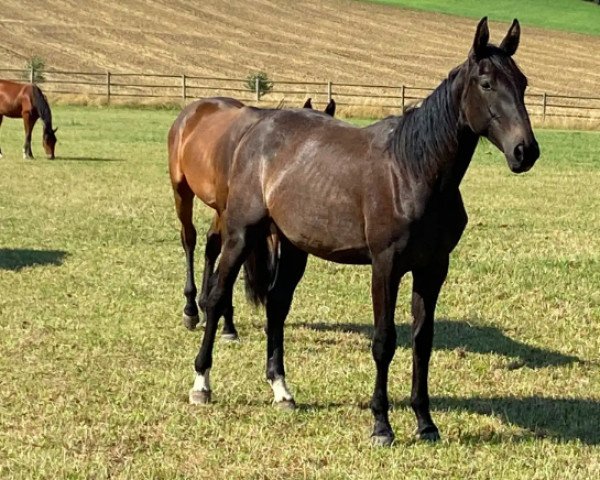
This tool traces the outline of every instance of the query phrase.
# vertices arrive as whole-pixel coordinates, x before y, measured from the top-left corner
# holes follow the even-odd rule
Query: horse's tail
[[[33,105],[36,109],[45,126],[45,130],[52,130],[52,115],[51,110],[46,97],[38,86],[34,84],[32,87],[32,95]]]
[[[256,306],[262,305],[266,304],[267,295],[276,278],[278,263],[278,243],[270,235],[259,240],[250,253],[244,264],[245,293],[248,300]]]

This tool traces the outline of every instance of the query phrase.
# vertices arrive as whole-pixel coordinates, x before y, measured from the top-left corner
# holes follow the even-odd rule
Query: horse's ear
[[[482,58],[485,54],[489,39],[489,30],[488,26],[487,17],[483,17],[480,21],[477,27],[472,48],[471,52],[475,57],[477,59]]]
[[[325,113],[333,117],[335,116],[336,106],[336,102],[332,99],[331,98],[328,104],[325,109]]]
[[[313,109],[312,103],[312,99],[309,97],[306,101],[303,106],[303,108],[312,109]]]
[[[520,37],[520,26],[518,20],[514,19],[512,24],[509,29],[507,34],[501,43],[500,48],[506,52],[510,56],[514,55],[519,45]]]
[[[53,129],[53,133],[56,133],[58,129],[58,127],[57,127]]]

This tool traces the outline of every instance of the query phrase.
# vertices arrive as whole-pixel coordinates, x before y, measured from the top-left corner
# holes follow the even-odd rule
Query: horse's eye
[[[483,80],[480,84],[481,88],[484,90],[491,90],[492,87],[491,86],[490,82],[487,80]]]

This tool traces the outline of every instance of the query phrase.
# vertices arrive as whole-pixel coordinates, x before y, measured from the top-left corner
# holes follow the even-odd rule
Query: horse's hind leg
[[[295,289],[304,274],[307,261],[307,254],[293,246],[285,239],[281,239],[281,249],[278,274],[275,283],[267,296],[266,306],[267,318],[267,353],[266,376],[273,390],[275,405],[285,408],[295,408],[295,403],[293,397],[287,387],[285,380],[284,357],[284,323],[289,311]]]
[[[186,259],[186,279],[184,289],[184,295],[186,299],[183,315],[183,323],[186,328],[193,330],[199,322],[198,307],[196,303],[196,299],[197,291],[194,279],[194,252],[196,244],[197,234],[192,221],[193,217],[193,203],[194,195],[184,178],[181,182],[174,186],[174,192],[176,211],[181,224],[181,240]]]
[[[230,299],[229,304],[225,311],[223,315],[224,319],[224,323],[223,328],[221,334],[221,339],[233,341],[238,339],[238,333],[235,327],[233,320],[233,316],[234,310],[231,298]]]
[[[221,225],[221,217],[216,213],[212,221],[206,237],[205,259],[201,289],[198,303],[202,312],[206,314],[206,305],[211,286],[211,281],[214,280],[213,274],[216,261],[221,252],[222,244],[222,236],[220,231]],[[224,324],[222,332],[222,338],[229,340],[236,340],[238,335],[233,322],[233,306],[231,301],[224,313]]]
[[[206,242],[204,260],[205,258],[200,295],[198,299],[198,303],[201,310],[204,312],[206,307],[206,303],[210,289],[212,276],[214,272],[214,267],[217,259],[221,252],[222,240],[219,228],[219,217],[216,213],[212,221],[206,236]]]

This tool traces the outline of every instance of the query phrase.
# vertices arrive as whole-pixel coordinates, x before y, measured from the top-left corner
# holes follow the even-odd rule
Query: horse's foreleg
[[[439,293],[448,271],[449,258],[446,256],[437,263],[426,268],[417,269],[413,270],[412,316],[413,314],[412,335],[413,359],[413,369],[411,399],[411,405],[416,415],[418,424],[416,435],[421,439],[433,441],[440,440],[439,432],[430,415],[428,388],[428,370],[433,338],[435,309]]]
[[[27,112],[23,112],[23,118],[25,133],[25,142],[23,148],[23,159],[34,159],[31,147],[31,141],[33,128],[36,120],[34,116]]]
[[[375,327],[372,344],[372,353],[376,366],[376,378],[374,391],[371,403],[371,408],[375,421],[372,437],[373,444],[379,446],[389,446],[393,442],[394,434],[389,421],[388,377],[389,367],[395,353],[397,337],[394,320],[394,313],[399,283],[401,275],[394,263],[395,249],[391,247],[385,251],[373,256],[372,265],[372,296]]]
[[[281,239],[281,254],[279,262],[279,271],[274,285],[268,293],[266,302],[267,324],[267,353],[266,376],[272,388],[274,395],[274,403],[285,408],[292,408],[296,405],[285,381],[284,356],[284,323],[290,308],[295,289],[304,273],[307,261],[307,254],[294,247],[286,240]]]
[[[1,126],[3,118],[2,114],[1,116],[0,114],[0,126]],[[0,147],[0,158],[4,157],[3,156],[1,149]]]
[[[174,187],[174,192],[176,211],[181,224],[181,242],[185,253],[186,263],[186,279],[184,289],[184,295],[186,299],[183,315],[183,323],[186,328],[193,330],[199,322],[198,307],[196,303],[196,297],[197,291],[194,279],[194,252],[196,244],[197,234],[193,222],[193,204],[194,194],[184,180]]]
[[[244,228],[226,236],[218,268],[215,274],[215,282],[209,293],[205,306],[206,324],[201,347],[195,361],[196,376],[193,387],[189,394],[189,400],[191,404],[202,404],[209,403],[211,399],[211,390],[209,380],[209,376],[212,363],[212,352],[219,319],[231,303],[233,285],[248,251],[247,235]]]

